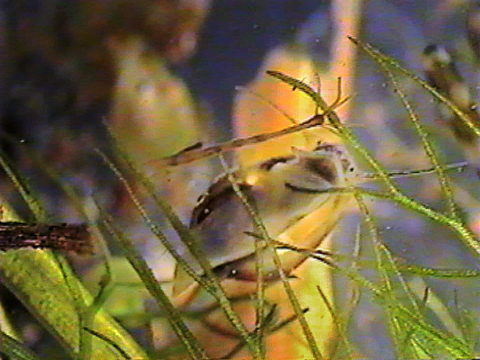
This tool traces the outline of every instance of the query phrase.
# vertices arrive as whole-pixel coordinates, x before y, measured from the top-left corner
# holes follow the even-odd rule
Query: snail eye
[[[215,195],[215,197],[211,196],[206,196],[203,200],[198,206],[194,208],[191,219],[190,226],[198,225],[204,221],[212,212],[215,208],[219,206],[225,201],[226,194],[222,193]]]
[[[213,184],[207,192],[206,194],[201,196],[201,202],[193,209],[190,223],[190,227],[197,226],[206,220],[215,211],[231,201],[231,198],[237,196],[229,181],[222,178],[221,180]],[[251,185],[245,184],[240,184],[240,190],[247,192],[251,187]]]
[[[200,215],[201,217],[202,215],[203,219],[208,216],[211,212],[211,209],[207,207],[205,207],[202,211]]]
[[[228,263],[222,264],[214,268],[213,271],[216,276],[221,279],[228,278],[235,278],[239,273],[239,272],[234,266],[234,262],[230,262]]]
[[[230,271],[228,273],[227,277],[232,278],[232,277],[236,277],[238,274],[238,270],[236,269],[230,269]]]

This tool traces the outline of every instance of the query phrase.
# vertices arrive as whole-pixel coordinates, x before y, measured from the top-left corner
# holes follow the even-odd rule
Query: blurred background
[[[132,158],[155,182],[160,193],[167,197],[186,223],[197,198],[221,171],[218,162],[208,160],[165,170],[154,162],[200,141],[205,145],[289,126],[289,121],[266,102],[266,98],[300,122],[312,116],[316,108],[296,90],[264,75],[267,69],[280,70],[317,88],[320,80],[322,94],[331,101],[336,97],[337,77],[342,76],[342,94],[353,98],[338,111],[343,122],[353,127],[363,143],[388,170],[406,170],[428,168],[430,164],[400,102],[377,65],[345,38],[349,34],[373,45],[425,79],[424,48],[432,43],[442,45],[449,51],[475,105],[479,86],[478,45],[475,41],[477,3],[464,0],[364,0],[340,1],[304,0],[42,0],[0,1],[0,99],[1,149],[32,184],[46,206],[50,222],[85,222],[51,179],[46,176],[33,153],[54,169],[61,180],[73,186],[79,195],[86,199],[93,195],[114,215],[120,227],[133,238],[160,279],[171,279],[174,262],[154,240],[115,177],[92,150],[95,145],[108,152],[108,126]],[[450,230],[387,202],[368,201],[383,240],[396,256],[416,265],[441,268],[479,269],[478,262]],[[446,119],[430,95],[409,79],[398,78],[426,129],[433,136],[440,160],[447,164],[473,159],[479,147],[467,153],[464,145],[455,138]],[[366,358],[394,358],[394,352],[381,308],[372,303],[369,293],[361,293],[349,323],[349,334],[359,356]],[[445,307],[458,303],[478,317],[479,280],[446,280],[410,277],[420,299],[428,286]],[[113,314],[147,344],[159,350],[174,340],[174,335],[160,335],[155,344],[149,344],[146,327],[135,320],[135,311],[143,311],[149,303],[138,294],[127,291],[115,295],[108,306]],[[466,223],[478,236],[480,232],[479,183],[474,167],[451,175],[456,200]],[[434,175],[398,179],[399,187],[410,196],[439,210],[447,207]],[[47,337],[4,289],[8,311],[23,330],[30,346],[39,352],[56,356]],[[242,151],[228,159],[233,164],[244,166],[289,150],[296,141],[293,137]],[[353,207],[343,218],[331,246],[338,253],[351,254],[361,216]],[[34,220],[10,180],[1,173],[0,191],[24,220]],[[99,275],[98,258],[71,258],[72,263],[94,292]],[[333,287],[339,306],[350,301],[352,290],[344,277],[335,277]],[[118,256],[118,271],[132,273],[127,264]],[[373,259],[367,240],[362,255]],[[165,225],[165,230],[175,242],[175,233]],[[153,213],[152,217],[163,223],[162,215]],[[362,162],[363,171],[371,171]],[[149,198],[143,199],[149,208]]]

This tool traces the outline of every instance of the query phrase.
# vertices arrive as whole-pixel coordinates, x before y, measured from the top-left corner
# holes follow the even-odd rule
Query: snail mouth
[[[335,186],[339,181],[339,176],[337,168],[335,164],[331,159],[325,158],[312,158],[308,159],[302,159],[303,165],[303,172],[294,176],[291,176],[288,180],[284,182],[284,186],[289,190],[296,193],[313,194],[320,194]]]
[[[297,185],[293,184],[290,182],[285,182],[285,187],[288,189],[293,192],[307,194],[314,194],[318,195],[323,193],[327,193],[331,191],[331,190],[335,188],[335,185],[328,182],[324,180],[324,182],[313,184],[307,184]]]
[[[290,183],[286,182],[285,187],[294,192],[302,193],[307,194],[317,194],[326,193],[330,191],[331,189],[332,188],[328,187],[322,189],[318,189],[302,187],[297,186]]]

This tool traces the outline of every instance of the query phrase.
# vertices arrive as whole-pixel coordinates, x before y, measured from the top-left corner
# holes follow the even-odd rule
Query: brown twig
[[[64,224],[57,225],[41,224],[31,224],[19,222],[0,222],[0,251],[29,247],[36,248],[71,251],[81,254],[93,254],[93,246],[87,226],[83,224],[78,225]]]
[[[190,163],[197,160],[237,149],[244,146],[251,145],[269,140],[275,138],[311,128],[317,126],[321,126],[324,122],[325,113],[312,116],[312,117],[307,120],[299,124],[274,132],[256,135],[250,137],[234,139],[223,143],[204,148],[195,148],[186,151],[184,150],[171,156],[156,160],[149,161],[149,163],[154,163],[159,166],[176,166]]]

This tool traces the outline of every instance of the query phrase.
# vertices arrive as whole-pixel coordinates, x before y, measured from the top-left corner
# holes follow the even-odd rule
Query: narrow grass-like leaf
[[[8,356],[8,358],[17,360],[37,360],[39,359],[33,352],[20,342],[3,332],[0,332],[0,353]]]
[[[369,225],[375,250],[377,254],[379,269],[385,282],[385,287],[388,301],[386,309],[391,323],[394,337],[394,342],[396,345],[397,356],[409,358],[416,354],[411,352],[417,350],[413,348],[410,350],[405,346],[400,347],[402,334],[408,333],[410,338],[410,332],[414,338],[420,337],[421,341],[429,341],[433,349],[441,349],[451,355],[459,356],[461,353],[464,357],[469,351],[464,343],[456,339],[451,339],[425,322],[423,315],[419,310],[418,306],[412,298],[410,291],[406,285],[403,286],[405,291],[411,300],[413,307],[409,307],[408,313],[410,317],[415,317],[418,322],[410,322],[399,314],[404,315],[404,306],[392,306],[391,302],[395,303],[395,297],[388,278],[388,273],[385,265],[389,265],[390,271],[393,269],[396,273],[394,260],[390,256],[386,264],[382,259],[381,251],[389,256],[385,248],[378,242],[377,235],[371,216],[360,195],[358,192],[354,192],[357,202]],[[397,279],[402,277],[397,273]],[[445,342],[447,337],[449,341]]]
[[[440,185],[446,198],[450,214],[452,218],[458,221],[459,217],[453,195],[451,187],[445,175],[445,170],[442,164],[438,160],[438,156],[435,150],[431,144],[432,140],[429,137],[414,111],[412,106],[403,90],[401,88],[396,78],[387,66],[386,63],[378,58],[374,58],[389,78],[395,89],[394,91],[398,96],[401,101],[403,106],[406,110],[411,121],[420,137],[423,148],[425,153],[435,169],[439,180]]]
[[[273,318],[275,314],[276,307],[274,305],[265,318],[265,322],[266,328],[268,335],[273,334],[281,330],[293,322],[297,320],[296,314],[294,314],[274,325],[273,324]],[[227,354],[220,358],[222,359],[230,359],[234,357],[246,344],[242,341],[236,346]],[[302,310],[303,315],[310,310],[307,308]]]
[[[35,218],[35,220],[39,222],[46,221],[46,213],[39,200],[35,195],[35,194],[30,188],[27,181],[17,172],[4,155],[0,154],[0,164],[9,177],[12,181],[31,211]]]
[[[39,169],[52,180],[55,184],[66,196],[70,203],[74,205],[76,211],[86,219],[87,217],[82,200],[71,185],[63,179],[61,178],[61,174],[56,170],[54,168],[50,163],[40,156],[39,156],[37,152],[30,149],[27,146],[23,145],[18,147],[36,166]],[[18,140],[17,140],[11,136],[7,136],[6,134],[2,134],[3,138],[14,145],[18,145]],[[34,200],[38,201],[35,197]]]
[[[262,250],[266,245],[266,240],[262,237],[258,238],[255,238],[255,253],[257,284],[255,305],[256,307],[256,321],[255,326],[258,346],[260,347],[263,359],[265,356],[264,331],[264,319],[265,297],[264,266],[264,254]],[[222,155],[220,155],[219,158],[236,195],[240,198],[247,212],[251,215],[255,230],[258,230],[263,233],[261,226],[255,220],[254,215],[257,214],[255,202],[250,203],[244,195],[241,190],[236,179],[235,178]]]
[[[350,268],[346,268],[335,266],[332,269],[348,277],[362,288],[369,290],[373,294],[373,298],[383,306],[388,306],[393,316],[397,318],[404,324],[415,324],[415,331],[414,336],[417,342],[424,343],[426,346],[436,350],[432,353],[438,353],[438,351],[448,354],[449,357],[458,358],[468,358],[473,356],[467,344],[456,338],[437,329],[426,321],[423,315],[412,311],[411,307],[407,307],[401,304],[401,302],[391,297],[392,292],[385,292],[385,288],[380,287]]]
[[[408,263],[402,258],[391,256],[396,268],[395,273],[402,272],[412,275],[419,275],[437,278],[463,279],[480,277],[480,270],[472,269],[459,269],[437,268],[431,268]],[[377,263],[372,260],[361,259],[359,258],[346,255],[333,253],[321,250],[314,250],[303,248],[272,239],[273,242],[279,247],[303,253],[312,258],[323,262],[333,267],[338,267],[330,261],[352,261],[351,269],[358,270],[359,265],[366,266],[372,266]],[[259,235],[250,234],[255,237],[259,237]]]
[[[408,264],[403,261],[396,261],[396,265],[399,270],[407,273],[413,275],[418,275],[431,277],[438,278],[454,279],[469,278],[475,278],[480,277],[480,270],[470,269],[451,269],[429,268],[416,265],[412,264]]]
[[[457,358],[469,358],[474,357],[466,343],[447,333],[441,331],[425,321],[424,317],[414,314],[408,309],[402,306],[398,306],[393,308],[397,316],[401,318],[405,323],[414,325],[415,332],[411,337],[415,337],[417,342],[422,344],[433,353],[443,353],[447,356]]]
[[[133,358],[117,344],[110,339],[106,336],[96,331],[86,327],[82,329],[93,335],[107,343],[111,345],[122,357],[123,358],[128,360],[132,360]]]
[[[362,287],[367,289],[373,292],[374,296],[383,306],[387,306],[390,313],[390,318],[395,320],[394,323],[403,328],[403,324],[414,325],[414,339],[416,344],[423,343],[427,347],[424,352],[428,353],[429,349],[437,349],[431,353],[438,353],[438,351],[448,354],[452,357],[466,357],[471,356],[469,347],[463,342],[440,331],[425,321],[423,314],[413,311],[411,307],[406,307],[393,297],[393,291],[385,291],[386,287],[379,287],[349,268],[345,269],[337,266],[333,266],[334,271],[338,271],[346,275]],[[404,334],[404,331],[398,331],[399,335]],[[386,275],[390,271],[384,271]],[[356,189],[360,193],[360,189]]]
[[[381,280],[381,287],[383,290],[383,294],[389,301],[393,301],[395,297],[393,293],[393,289],[378,246],[378,237],[377,230],[374,224],[368,209],[361,196],[357,191],[354,191],[354,196],[360,210],[364,217],[368,227],[371,239],[374,245],[375,254],[377,259],[377,268],[380,274]],[[396,358],[400,358],[399,347],[400,342],[399,335],[402,331],[401,326],[395,318],[391,310],[388,306],[384,306],[384,310],[387,316],[387,323],[388,323],[396,354]]]
[[[84,330],[84,327],[94,329],[94,324],[95,316],[106,300],[113,289],[112,282],[113,275],[110,270],[109,260],[110,256],[108,248],[101,234],[97,230],[96,239],[99,242],[98,247],[103,254],[106,271],[105,275],[102,279],[102,284],[98,293],[89,307],[85,308],[77,300],[76,302],[80,324],[79,328],[80,336],[79,352],[77,356],[80,359],[90,359],[92,352],[92,347],[91,334]],[[82,215],[84,219],[88,219],[88,214],[86,214],[83,202],[74,189],[66,182],[61,179],[60,175],[48,162],[43,159],[35,152],[24,146],[20,146],[21,150],[27,154],[30,159],[61,189],[68,199],[75,207],[78,213]],[[16,145],[18,141],[16,141],[12,136],[4,135],[6,140]],[[63,271],[64,269],[61,260],[56,259]],[[94,219],[89,219],[92,223]],[[96,227],[91,224],[91,228]],[[63,277],[68,280],[67,276]]]
[[[139,202],[135,200],[134,194],[126,180],[119,171],[112,168],[124,185],[129,193],[132,200],[147,224],[153,232],[177,262],[188,274],[217,300],[229,321],[242,337],[244,337],[250,350],[255,358],[261,358],[261,349],[257,346],[256,335],[250,334],[246,327],[232,307],[230,301],[227,297],[208,260],[208,256],[198,244],[201,241],[195,233],[185,226],[178,216],[169,204],[157,194],[154,184],[140,171],[136,167],[124,150],[113,132],[107,127],[115,149],[127,166],[129,170],[148,192],[156,205],[166,217],[189,251],[196,259],[205,274],[205,278],[196,274],[149,218]],[[311,123],[316,123],[319,119],[310,119]]]
[[[426,321],[423,315],[418,312],[412,311],[411,307],[406,307],[397,300],[386,294],[384,288],[379,287],[356,272],[350,269],[336,266],[332,269],[346,276],[363,288],[371,291],[377,301],[384,306],[388,306],[391,310],[393,315],[397,317],[405,324],[414,324],[415,331],[414,336],[416,343],[423,343],[426,347],[431,349],[433,353],[438,353],[437,349],[449,354],[450,357],[459,358],[467,358],[473,356],[468,345],[464,342],[456,338],[437,329]]]
[[[80,326],[78,309],[87,307],[90,300],[90,296],[77,279],[72,276],[69,284],[65,283],[66,278],[58,257],[48,251],[42,250],[21,249],[0,253],[0,279],[4,285],[8,287],[31,312],[37,319],[59,342],[72,357],[76,356],[79,346],[79,340]],[[133,356],[144,356],[144,353],[125,331],[118,324],[105,314],[101,314],[95,320],[93,327],[117,341]],[[45,214],[37,199],[24,180],[18,176],[3,158],[1,163],[18,188],[30,208],[38,220],[45,219]],[[95,341],[93,348],[93,354],[97,357],[108,359],[112,357],[110,350],[99,341]],[[3,210],[3,221],[18,220],[9,209],[9,206],[2,201],[0,205]]]
[[[128,238],[114,227],[112,219],[99,207],[103,223],[111,234],[122,248],[127,259],[135,270],[149,292],[156,301],[160,307],[166,311],[168,320],[173,329],[185,346],[190,355],[194,359],[208,359],[206,353],[198,343],[196,339],[184,323],[180,315],[171,303],[167,296],[156,279],[151,269],[135,247]]]
[[[431,95],[444,104],[454,113],[466,123],[477,135],[480,136],[480,128],[472,123],[471,119],[466,115],[451,101],[439,92],[425,81],[419,78],[416,74],[400,65],[398,61],[393,58],[382,53],[369,44],[364,43],[359,40],[349,36],[348,38],[362,50],[374,59],[379,59],[380,61],[385,63],[390,67],[404,74],[413,80],[422,87],[428,91]]]
[[[312,332],[305,318],[298,300],[290,284],[288,279],[283,270],[280,258],[274,246],[271,238],[268,234],[268,232],[261,219],[253,206],[251,206],[246,198],[242,193],[235,179],[224,162],[221,164],[226,168],[229,180],[232,184],[234,190],[246,207],[256,226],[260,231],[263,239],[265,240],[267,247],[272,254],[274,263],[278,271],[279,275],[291,304],[297,317],[315,359],[321,359],[322,356],[319,350]]]
[[[438,223],[449,227],[457,233],[459,237],[477,256],[480,255],[480,243],[471,230],[466,227],[463,222],[452,218],[412,199],[400,193],[385,193],[377,191],[360,188],[356,188],[356,191],[358,191],[363,195],[378,199],[389,200],[402,206],[406,209],[421,215],[425,216]],[[353,192],[353,188],[331,188],[321,191],[326,193],[330,192],[335,193],[348,193]]]
[[[157,226],[150,218],[142,205],[135,195],[133,189],[127,180],[113,163],[104,153],[97,149],[97,153],[115,174],[121,182],[127,191],[134,205],[154,235],[159,239],[162,244],[174,258],[195,281],[205,286],[206,289],[210,289],[209,284],[197,274],[195,272],[188,263],[183,260],[175,248]],[[214,290],[210,290],[212,294],[214,294]]]
[[[425,216],[439,223],[447,226],[453,229],[458,234],[460,239],[469,248],[475,252],[478,257],[480,254],[480,243],[470,229],[466,228],[462,221],[454,219],[435,210],[425,205],[423,205],[408,197],[401,194],[388,194],[362,189],[358,189],[361,193],[375,198],[392,200],[393,201],[412,211]]]
[[[83,309],[87,308],[91,301],[89,294],[82,286],[67,286],[62,272],[55,259],[49,251],[22,249],[23,250],[9,251],[0,254],[0,279],[22,302],[40,322],[60,343],[65,349],[69,353],[74,357],[79,347],[79,317],[77,305],[73,300],[73,296],[83,299]],[[145,357],[144,353],[131,338],[126,331],[108,316],[102,312],[95,317],[94,329],[107,335],[119,344],[134,357]],[[106,345],[97,340],[93,345],[92,355],[96,358],[111,359],[112,354]],[[70,279],[71,282],[78,282],[78,279]],[[78,292],[72,295],[72,290]]]
[[[378,286],[357,273],[348,268],[335,267],[333,269],[347,276],[362,287],[372,292],[376,300],[383,306],[388,306],[391,313],[391,317],[395,317],[404,324],[412,325],[415,330],[412,335],[417,343],[422,343],[428,348],[432,349],[434,354],[440,352],[448,355],[448,357],[459,358],[468,358],[473,356],[467,344],[456,338],[437,329],[426,321],[423,315],[411,310],[411,307],[406,307],[400,303],[400,301],[393,298],[385,292],[385,289]]]
[[[91,333],[85,330],[87,328],[92,330],[95,317],[114,289],[113,282],[113,276],[111,272],[107,255],[105,261],[105,273],[100,282],[100,288],[93,300],[90,306],[82,311],[80,320],[82,325],[79,349],[79,359],[90,359],[92,352],[92,340]]]
[[[340,335],[342,340],[345,345],[347,354],[346,358],[353,359],[353,350],[347,335],[345,331],[345,326],[341,322],[336,313],[335,310],[326,295],[322,290],[320,286],[317,285],[317,290],[319,293],[322,300],[326,306],[329,313],[333,320],[335,326],[337,330]]]
[[[458,297],[458,292],[454,291],[454,297],[455,311],[456,319],[458,319],[458,324],[462,333],[463,337],[469,346],[472,352],[476,349],[478,344],[480,343],[480,339],[478,339],[478,331],[480,327],[477,320],[474,315],[471,311],[464,308],[459,304]]]
[[[296,79],[290,76],[277,71],[267,71],[267,74],[280,80],[291,86],[295,86],[301,91],[308,95],[319,107],[323,111],[333,127],[337,129],[339,133],[370,165],[378,173],[378,177],[385,183],[391,193],[401,195],[400,191],[396,187],[391,180],[386,170],[379,164],[365,147],[361,145],[361,144],[353,132],[347,127],[343,125],[338,116],[327,104],[323,98],[312,88],[303,82]]]

